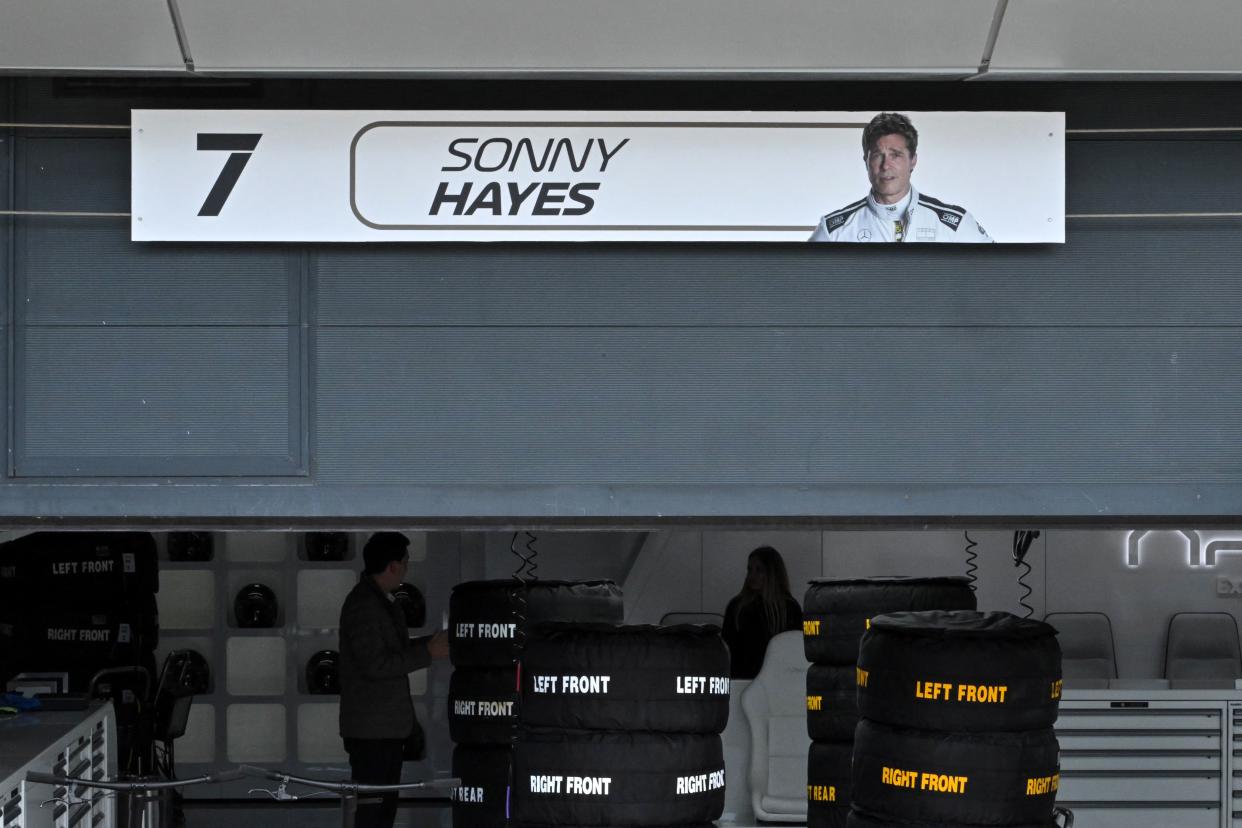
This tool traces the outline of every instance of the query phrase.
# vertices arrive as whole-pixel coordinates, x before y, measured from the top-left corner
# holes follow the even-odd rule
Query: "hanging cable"
[[[538,551],[535,547],[537,537],[532,532],[513,532],[510,545],[510,552],[520,561],[512,576],[515,583],[509,592],[510,611],[515,621],[514,645],[515,663],[520,673],[520,657],[524,649],[526,632],[527,586],[530,582],[538,580],[537,571],[538,567],[537,560]],[[523,536],[523,542],[519,547],[519,535]],[[518,690],[520,694],[520,674],[518,680]]]
[[[519,563],[512,576],[513,582],[509,590],[509,608],[514,624],[513,664],[515,671],[515,722],[519,720],[522,691],[522,657],[526,641],[527,595],[530,582],[537,581],[537,550],[535,546],[537,538],[532,532],[513,532],[510,545],[510,553],[518,559]],[[509,762],[509,783],[506,795],[505,811],[507,820],[510,814],[509,794],[515,789],[514,762]],[[510,732],[510,748],[512,749],[517,737],[516,724]],[[519,535],[523,536],[523,541],[519,547]]]
[[[978,544],[970,538],[968,531],[964,531],[964,536],[966,543],[965,551],[966,555],[966,569],[965,574],[969,581],[969,585],[972,592],[978,591],[976,584],[977,578],[976,573],[978,569],[977,562],[978,554],[975,550]]]
[[[510,552],[518,559],[519,563],[512,576],[514,583],[509,591],[509,608],[515,624],[514,631],[514,664],[516,672],[516,690],[520,698],[521,686],[521,656],[524,649],[526,637],[527,586],[529,582],[537,580],[537,549],[535,548],[536,536],[529,532],[514,532],[511,539]],[[525,536],[523,544],[519,548],[519,535]]]
[[[1019,605],[1025,609],[1025,618],[1030,618],[1034,611],[1033,606],[1027,603],[1027,599],[1033,594],[1033,590],[1025,581],[1026,576],[1032,572],[1032,566],[1024,560],[1033,540],[1039,537],[1040,531],[1019,530],[1014,532],[1012,552],[1015,567],[1023,568],[1017,579],[1018,584],[1024,591],[1019,600]]]
[[[515,532],[512,537],[509,552],[519,559],[520,563],[513,577],[524,583],[538,580],[537,571],[538,567],[537,560],[538,550],[534,547],[538,537],[529,531]],[[523,536],[523,541],[520,547],[518,541],[519,535]]]

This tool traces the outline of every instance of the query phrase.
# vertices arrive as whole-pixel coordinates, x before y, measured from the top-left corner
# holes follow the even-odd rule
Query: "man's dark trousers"
[[[366,784],[400,784],[403,759],[404,739],[368,739],[344,738],[344,744],[350,760],[351,774],[353,781]],[[360,797],[355,820],[355,828],[390,828],[394,825],[399,794],[394,792],[383,794],[378,803],[373,795],[364,795]]]

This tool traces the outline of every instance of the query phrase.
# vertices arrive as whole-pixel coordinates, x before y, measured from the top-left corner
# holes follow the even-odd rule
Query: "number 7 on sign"
[[[199,211],[198,216],[218,216],[260,140],[262,134],[197,133],[197,150],[202,151],[226,151],[231,153]]]

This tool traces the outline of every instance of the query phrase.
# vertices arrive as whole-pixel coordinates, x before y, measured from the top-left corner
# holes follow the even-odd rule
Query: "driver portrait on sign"
[[[994,241],[968,210],[919,192],[911,185],[911,176],[917,165],[918,133],[909,118],[902,114],[885,112],[875,116],[863,131],[862,141],[864,162],[871,188],[866,197],[821,217],[809,242],[914,242],[989,243]]]

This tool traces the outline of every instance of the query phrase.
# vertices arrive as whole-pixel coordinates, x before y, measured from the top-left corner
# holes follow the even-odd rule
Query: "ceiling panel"
[[[722,73],[905,74],[962,76],[974,73],[983,55],[996,0],[938,0],[935,4],[902,0],[527,0],[179,0],[196,66],[203,71],[238,71],[447,73],[600,72]]]
[[[1242,76],[1242,49],[1238,48],[1242,27],[1242,4],[1236,0],[1093,0],[1009,0],[988,76],[994,78],[1056,74],[1178,75],[1218,73]]]
[[[30,70],[185,71],[167,0],[0,0],[0,70]]]

